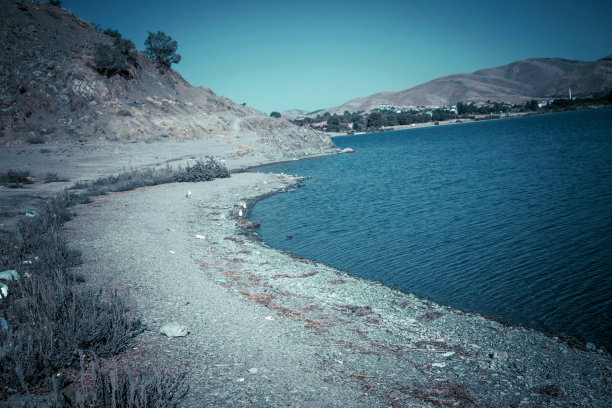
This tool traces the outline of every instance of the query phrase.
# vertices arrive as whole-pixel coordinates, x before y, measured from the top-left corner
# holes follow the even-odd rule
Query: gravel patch
[[[479,315],[455,310],[354,277],[333,268],[277,251],[258,240],[247,217],[249,201],[274,192],[286,193],[299,179],[293,176],[257,173],[241,173],[207,183],[177,183],[99,197],[93,203],[77,207],[78,217],[66,225],[70,244],[83,251],[84,265],[79,269],[92,285],[121,288],[135,300],[138,312],[148,329],[138,337],[138,346],[130,352],[133,358],[145,359],[167,367],[171,373],[186,372],[191,388],[184,407],[227,406],[381,407],[394,406],[428,407],[447,406],[476,407],[612,407],[611,369],[612,360],[606,351],[589,348],[522,327],[508,326]],[[181,335],[162,334],[170,327]]]

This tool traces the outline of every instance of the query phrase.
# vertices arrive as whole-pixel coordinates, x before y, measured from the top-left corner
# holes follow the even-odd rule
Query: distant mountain
[[[124,75],[104,76],[97,71],[93,53],[99,43],[112,48],[115,40],[112,35],[105,34],[93,25],[76,17],[66,10],[48,2],[28,2],[21,0],[0,0],[0,141],[0,145],[51,142],[69,142],[78,140],[130,142],[203,138],[240,138],[244,144],[247,136],[253,142],[253,149],[274,150],[291,155],[296,152],[315,152],[335,148],[328,136],[306,128],[300,128],[283,119],[274,119],[263,113],[218,96],[208,88],[191,86],[178,72],[170,70],[162,74],[151,59],[140,51],[132,50],[134,63]]]
[[[574,96],[587,96],[612,89],[612,54],[594,62],[577,61],[555,58],[536,58],[519,61],[506,65],[492,68],[482,69],[470,74],[457,74],[433,80],[409,89],[397,92],[382,92],[351,100],[342,105],[326,109],[318,113],[336,113],[366,111],[385,105],[402,106],[451,106],[459,101],[468,102],[484,102],[488,100],[501,102],[522,103],[530,99],[556,98],[568,95],[569,88]]]

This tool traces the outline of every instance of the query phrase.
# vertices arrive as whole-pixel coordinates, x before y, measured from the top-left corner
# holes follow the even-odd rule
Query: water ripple
[[[263,223],[259,233],[269,245],[349,271],[353,274],[456,307],[476,311],[548,332],[566,334],[612,348],[612,315],[609,298],[612,289],[612,109],[597,110],[508,120],[340,138],[335,140],[339,147],[354,147],[358,153],[270,166],[269,170],[313,177],[306,186],[292,194],[275,195],[256,204],[251,217]]]

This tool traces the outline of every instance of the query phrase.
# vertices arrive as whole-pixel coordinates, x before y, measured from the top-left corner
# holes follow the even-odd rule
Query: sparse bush
[[[209,181],[218,178],[226,178],[231,176],[225,165],[215,161],[211,156],[206,163],[200,160],[193,166],[189,166],[178,174],[175,181],[182,182],[190,182]]]
[[[163,74],[170,69],[172,63],[179,63],[182,57],[176,51],[178,47],[177,42],[159,30],[157,33],[148,32],[148,36],[145,42],[146,49],[145,54],[154,60],[160,72]]]
[[[122,38],[118,31],[108,29],[103,32],[113,38],[113,45],[101,44],[97,44],[94,49],[94,64],[97,71],[101,74],[110,78],[115,75],[119,75],[127,79],[133,78],[132,69],[139,66],[135,55],[135,48],[133,42],[127,39]]]
[[[28,177],[30,176],[30,172],[26,170],[23,171],[9,170],[5,173],[0,173],[0,185],[3,185],[11,187],[21,187],[23,183],[28,184],[33,183]]]
[[[122,38],[122,35],[117,31],[119,30],[111,29],[110,28],[103,31],[104,34],[109,36],[113,38]]]
[[[126,366],[120,366],[116,360],[112,359],[105,369],[94,354],[91,359],[91,379],[86,378],[85,370],[81,369],[81,383],[74,396],[71,400],[65,395],[56,392],[55,407],[88,408],[88,407],[111,408],[119,407],[126,408],[166,407],[173,408],[177,407],[187,394],[189,388],[186,383],[183,374],[177,377],[169,378],[163,374],[159,368],[152,367],[134,369],[130,366],[128,361]],[[85,358],[81,354],[81,366],[85,367]]]
[[[46,183],[61,182],[65,182],[70,180],[64,178],[60,178],[57,173],[53,172],[47,172],[44,177],[44,182]]]
[[[46,143],[46,142],[45,138],[39,135],[35,135],[37,136],[29,136],[26,138],[26,142],[29,144],[42,144]]]

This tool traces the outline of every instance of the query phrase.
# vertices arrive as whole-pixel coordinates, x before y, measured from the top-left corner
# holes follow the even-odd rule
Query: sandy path
[[[129,290],[149,331],[140,335],[134,355],[169,367],[172,372],[187,372],[192,389],[185,406],[305,406],[312,407],[445,406],[603,407],[612,405],[611,375],[612,360],[607,353],[572,347],[561,341],[524,328],[506,326],[478,315],[461,312],[394,291],[382,285],[354,278],[327,266],[292,258],[244,236],[238,226],[241,203],[296,182],[293,177],[269,174],[242,173],[208,183],[172,184],[97,198],[96,202],[76,208],[79,216],[67,225],[69,241],[84,252],[83,271],[90,284]],[[187,326],[190,332],[186,337],[168,338],[158,332],[161,325],[173,321]],[[185,191],[192,190],[192,199],[185,199]]]
[[[348,397],[352,406],[372,406],[359,403],[359,394],[344,382],[337,384],[324,382],[317,364],[317,354],[322,350],[315,333],[307,331],[303,325],[290,319],[266,318],[271,313],[265,306],[231,295],[226,287],[213,279],[209,263],[199,260],[212,255],[220,263],[235,264],[223,250],[224,231],[213,229],[210,222],[200,219],[202,206],[218,208],[219,215],[228,213],[227,204],[242,199],[244,189],[258,189],[264,193],[280,188],[292,180],[275,176],[245,173],[233,176],[231,180],[194,184],[176,184],[99,198],[95,203],[78,208],[79,217],[69,225],[69,239],[84,251],[85,263],[83,270],[91,283],[128,289],[138,304],[138,310],[150,330],[139,338],[139,349],[163,364],[175,365],[175,371],[187,371],[192,385],[188,406],[201,406],[203,400],[212,405],[242,406],[286,405],[290,400],[308,406],[345,406]],[[157,331],[163,325],[171,320],[189,327],[190,334],[182,338],[166,338]],[[184,198],[187,188],[192,190],[192,199]],[[199,234],[205,235],[205,239],[195,238]],[[259,262],[255,255],[251,261]]]

